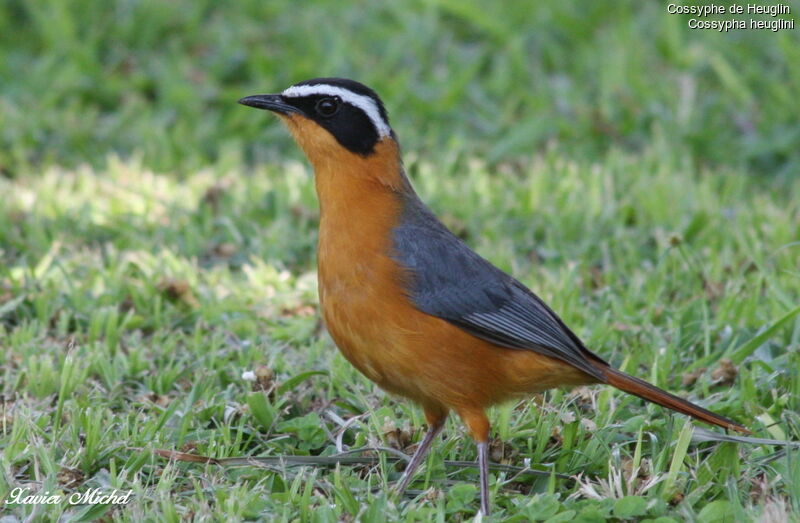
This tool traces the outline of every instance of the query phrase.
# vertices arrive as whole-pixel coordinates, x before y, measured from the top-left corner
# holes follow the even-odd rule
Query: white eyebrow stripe
[[[316,95],[321,95],[338,96],[344,101],[362,110],[370,119],[381,137],[391,135],[391,130],[388,124],[381,116],[377,105],[373,99],[367,96],[354,93],[352,91],[336,86],[325,84],[317,84],[315,85],[306,85],[292,86],[283,91],[281,95],[287,97],[300,97]]]

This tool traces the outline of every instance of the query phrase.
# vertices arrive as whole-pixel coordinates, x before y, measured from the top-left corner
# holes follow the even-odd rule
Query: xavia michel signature
[[[121,492],[116,489],[104,494],[101,488],[91,489],[84,492],[77,492],[67,495],[58,493],[52,494],[48,491],[42,493],[30,494],[30,488],[17,487],[11,490],[9,497],[3,502],[7,505],[17,504],[28,505],[42,505],[46,504],[55,505],[60,504],[66,501],[69,505],[93,505],[104,504],[123,505],[128,503],[132,495],[133,491],[129,490]]]

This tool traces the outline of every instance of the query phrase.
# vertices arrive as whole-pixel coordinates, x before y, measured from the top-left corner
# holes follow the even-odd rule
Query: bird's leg
[[[424,409],[425,416],[429,428],[407,466],[396,488],[396,493],[401,494],[404,492],[411,480],[416,470],[422,462],[432,443],[443,428],[448,414],[447,410],[439,407],[426,406]]]
[[[488,478],[489,469],[488,448],[488,442],[478,442],[477,444],[480,479],[480,489],[481,511],[485,516],[490,516],[490,504]]]
[[[491,509],[490,504],[488,468],[489,463],[488,452],[488,448],[490,425],[483,409],[478,408],[459,410],[458,413],[477,445],[480,480],[480,489],[481,511],[484,516],[489,516]]]
[[[423,439],[406,467],[402,476],[396,488],[397,493],[401,494],[405,491],[413,476],[416,470],[422,462],[436,436],[440,433],[444,425],[443,421],[438,424],[430,426]]]

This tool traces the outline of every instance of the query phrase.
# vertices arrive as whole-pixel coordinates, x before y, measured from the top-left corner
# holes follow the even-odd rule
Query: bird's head
[[[385,141],[395,142],[395,136],[389,124],[387,113],[378,95],[370,88],[356,81],[339,78],[316,78],[295,84],[278,94],[248,96],[239,100],[241,104],[274,112],[286,123],[295,139],[313,163],[324,162],[325,158],[338,157],[343,153],[367,157],[373,155],[380,144]]]

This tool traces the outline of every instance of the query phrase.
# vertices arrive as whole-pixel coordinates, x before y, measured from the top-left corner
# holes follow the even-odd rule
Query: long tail
[[[656,387],[647,382],[619,371],[610,367],[604,367],[600,370],[607,377],[607,383],[619,389],[637,396],[641,398],[687,415],[710,424],[747,434],[752,434],[749,430],[735,422]]]

